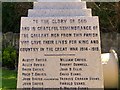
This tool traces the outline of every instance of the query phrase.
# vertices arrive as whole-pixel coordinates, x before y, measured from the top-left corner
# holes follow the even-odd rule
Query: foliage
[[[2,79],[2,68],[0,68],[0,90],[1,90],[2,86],[2,81],[1,83]]]
[[[103,32],[120,32],[120,20],[117,19],[120,18],[120,3],[118,2],[95,2],[97,3],[93,2],[92,3],[88,3],[88,7],[92,8],[93,15],[95,16],[99,16],[100,22],[100,28],[102,29],[99,29]]]
[[[32,3],[28,2],[3,2],[2,5],[2,28],[3,26],[2,31],[3,33],[12,31],[13,32],[19,32],[20,26],[20,21],[21,17],[27,16],[27,13],[28,9],[32,8]]]
[[[5,47],[11,46],[15,47],[18,52],[19,46],[19,33],[16,33],[8,32],[3,34],[2,35],[2,49],[7,48]]]
[[[11,89],[11,90],[15,89],[17,85],[16,86],[17,82],[17,72],[16,72],[12,70],[4,69],[5,68],[2,69],[1,67],[2,71],[2,90],[7,90]]]
[[[17,59],[17,53],[15,49],[11,46],[9,46],[3,50],[2,58],[3,56],[2,60],[4,60],[2,62],[4,67],[6,67],[10,69],[15,69],[15,63]]]

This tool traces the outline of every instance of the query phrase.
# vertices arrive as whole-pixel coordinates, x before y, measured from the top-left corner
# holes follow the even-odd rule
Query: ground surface
[[[15,71],[4,69],[2,69],[2,87],[3,89],[1,90],[5,90],[12,89],[12,90],[16,88],[17,78],[17,73]]]

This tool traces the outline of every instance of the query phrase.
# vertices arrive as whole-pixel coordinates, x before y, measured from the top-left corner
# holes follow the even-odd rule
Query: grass
[[[17,73],[14,71],[6,69],[2,69],[2,90],[7,90],[12,89],[12,90],[16,88],[17,84],[16,86],[17,82]]]
[[[0,67],[0,90],[1,90],[2,86],[2,69]],[[1,62],[0,61],[0,63],[1,63]]]

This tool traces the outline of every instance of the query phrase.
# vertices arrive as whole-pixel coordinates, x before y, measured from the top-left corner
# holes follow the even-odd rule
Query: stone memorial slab
[[[84,90],[91,88],[103,88],[103,74],[101,60],[100,36],[99,29],[99,21],[97,16],[90,17],[82,16],[76,16],[72,17],[22,17],[21,20],[20,38],[19,59],[18,79],[17,88],[64,88],[62,89],[69,88],[78,88],[76,89],[84,88]]]
[[[81,0],[36,0],[39,2],[81,2]]]
[[[34,9],[55,9],[53,8],[60,9],[86,9],[86,2],[82,1],[84,2],[34,2],[33,10]]]
[[[54,17],[67,16],[92,16],[92,14],[91,9],[41,9],[39,10],[35,9],[37,10],[31,9],[29,9],[28,12],[28,17]]]

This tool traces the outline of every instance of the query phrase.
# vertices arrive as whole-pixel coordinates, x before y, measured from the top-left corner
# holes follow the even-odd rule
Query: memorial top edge
[[[37,2],[81,2],[81,0],[37,0]]]
[[[61,1],[57,2],[53,1],[49,2],[44,2],[46,1],[42,2],[44,1],[40,2],[36,1],[32,3],[86,3],[86,1],[72,1],[66,2],[68,1],[60,2]]]
[[[75,18],[94,18],[99,19],[99,17],[97,16],[71,16],[73,17],[69,16],[65,16],[67,17],[21,17],[21,19],[29,19],[27,18],[32,19],[54,19],[52,18],[57,19],[58,18],[59,19],[63,19],[72,18],[70,19]]]
[[[84,8],[82,9],[28,9],[28,11],[36,11],[45,10],[48,11],[46,10],[50,11],[48,10],[54,10],[58,11],[63,10],[91,10],[91,8],[86,8],[88,9]]]

